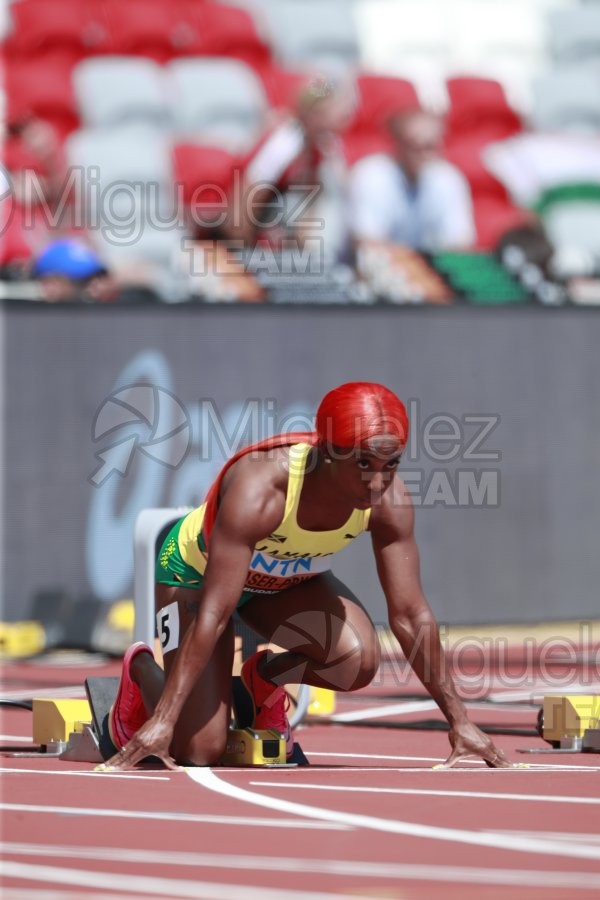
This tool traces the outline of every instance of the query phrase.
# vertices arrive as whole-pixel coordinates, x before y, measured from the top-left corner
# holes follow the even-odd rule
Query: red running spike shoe
[[[250,657],[242,666],[241,674],[242,682],[252,699],[254,706],[254,716],[253,727],[258,730],[274,729],[282,734],[286,741],[286,754],[288,758],[292,755],[294,744],[289,721],[286,713],[289,708],[290,700],[283,686],[277,686],[262,677],[258,672],[258,662],[268,651],[262,650]]]
[[[131,678],[130,671],[132,661],[140,652],[147,652],[154,658],[151,648],[143,642],[136,642],[129,647],[124,656],[121,676],[115,701],[110,709],[108,719],[108,726],[111,739],[117,749],[121,749],[149,718],[144,705],[139,687]]]

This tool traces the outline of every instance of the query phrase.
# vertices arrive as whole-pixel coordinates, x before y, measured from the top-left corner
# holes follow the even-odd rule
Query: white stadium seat
[[[73,72],[73,87],[82,124],[92,127],[114,126],[134,122],[143,122],[167,128],[172,120],[169,99],[161,66],[149,59],[123,56],[90,57],[77,65]]]
[[[548,17],[549,48],[555,61],[560,64],[576,62],[583,62],[587,60],[600,60],[600,2],[595,7],[591,6],[578,8],[559,9],[551,12]]]
[[[533,88],[534,101],[531,118],[532,123],[535,128],[542,131],[563,130],[594,132],[600,130],[600,62],[558,67],[534,81]]]
[[[268,107],[268,101],[261,81],[252,68],[240,61],[227,58],[205,57],[174,60],[166,67],[172,86],[172,99],[175,116],[174,126],[179,136],[200,138],[206,143],[224,147],[233,152],[248,149],[258,138],[264,126]]]
[[[88,199],[85,205],[86,222],[91,239],[111,267],[120,268],[128,263],[149,262],[167,271],[185,233],[173,224],[175,201],[170,142],[161,130],[138,126],[117,128],[83,129],[72,134],[65,143],[68,164],[81,170],[88,182]]]

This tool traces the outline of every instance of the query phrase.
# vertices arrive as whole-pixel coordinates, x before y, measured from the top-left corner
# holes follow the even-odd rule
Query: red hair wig
[[[405,407],[398,397],[384,385],[367,382],[349,382],[333,389],[322,400],[316,415],[316,428],[320,443],[329,448],[351,448],[367,445],[372,438],[383,435],[395,436],[403,447],[407,442],[409,424]]]
[[[322,399],[316,414],[316,432],[292,432],[276,435],[246,447],[236,453],[223,467],[207,494],[203,533],[206,545],[216,517],[220,489],[223,477],[230,467],[241,457],[256,451],[265,451],[279,447],[303,443],[322,446],[329,449],[367,446],[372,438],[383,435],[396,437],[403,447],[408,439],[408,418],[404,405],[394,393],[383,385],[367,382],[349,382],[333,389]]]

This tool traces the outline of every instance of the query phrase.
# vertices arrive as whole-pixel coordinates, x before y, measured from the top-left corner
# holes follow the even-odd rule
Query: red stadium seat
[[[374,127],[384,129],[390,117],[395,114],[410,109],[417,109],[421,107],[415,86],[408,80],[394,77],[365,74],[357,76],[358,101],[357,110],[353,127],[361,130],[370,130]]]
[[[461,170],[468,180],[473,196],[479,196],[483,195],[494,196],[502,200],[507,200],[508,196],[504,185],[490,173],[483,163],[482,152],[487,142],[483,142],[477,137],[468,136],[450,143],[447,143],[444,154],[446,158]]]
[[[477,246],[482,249],[494,249],[501,238],[508,230],[526,224],[531,224],[534,219],[533,214],[516,206],[508,199],[504,200],[496,196],[490,195],[481,195],[473,198],[475,224],[477,233]]]
[[[306,72],[298,72],[285,69],[275,63],[259,70],[259,74],[262,80],[267,97],[271,106],[276,109],[292,111],[296,108],[298,95],[302,85],[306,83],[308,77]]]
[[[180,143],[173,148],[173,163],[175,183],[180,186],[182,199],[187,208],[191,208],[195,221],[202,220],[214,221],[215,216],[225,210],[225,198],[229,196],[235,168],[238,163],[238,158],[221,148],[190,143]]]
[[[482,156],[482,151],[488,142],[477,135],[470,135],[446,144],[445,156],[449,161],[459,168],[468,180],[472,195],[477,236],[477,246],[483,249],[493,249],[506,230],[531,221],[531,214],[515,205],[509,195],[504,185],[485,167]]]
[[[160,0],[105,0],[105,6],[108,20],[113,39],[113,53],[121,55],[140,55],[149,57],[158,62],[164,62],[180,54],[199,53],[199,38],[190,13],[190,7],[182,0],[174,0],[167,2]]]
[[[15,125],[20,121],[33,116],[51,123],[61,139],[78,127],[78,118],[72,88],[70,61],[61,54],[45,54],[32,59],[12,60],[5,67],[5,80],[7,103],[7,120],[9,124]]]
[[[447,118],[447,133],[449,142],[467,135],[477,135],[483,140],[492,140],[505,138],[520,132],[523,127],[521,119],[509,103],[502,85],[494,79],[471,77],[455,77],[447,79],[446,83],[449,100],[449,110]]]
[[[110,36],[103,5],[99,2],[75,2],[67,0],[22,0],[11,5],[12,31],[5,43],[7,54],[10,58],[28,57],[49,51],[62,52],[72,63],[89,54],[107,52],[110,48]]]
[[[416,89],[410,81],[395,77],[364,74],[357,77],[357,105],[354,118],[344,136],[344,148],[348,164],[352,165],[365,155],[380,152],[393,152],[393,143],[387,129],[388,120],[395,114],[411,109],[418,109],[420,104]]]
[[[191,0],[188,7],[189,20],[195,27],[198,38],[197,48],[193,52],[204,55],[219,56],[231,56],[242,60],[255,68],[262,68],[269,62],[271,54],[270,47],[262,38],[251,15],[244,9],[219,3],[207,2],[198,3],[197,0]]]

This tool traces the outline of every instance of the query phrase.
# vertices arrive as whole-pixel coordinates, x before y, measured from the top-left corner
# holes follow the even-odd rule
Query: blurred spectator
[[[73,206],[66,192],[67,172],[59,136],[49,123],[28,112],[7,122],[2,147],[3,177],[7,183],[7,191],[3,193],[0,214],[1,239],[0,244],[0,261],[3,277],[18,278],[26,276],[28,264],[51,240],[71,230]]]
[[[80,241],[73,239],[55,240],[39,254],[32,265],[32,277],[41,283],[44,300],[49,302],[77,300],[84,300],[98,302],[111,302],[117,299],[119,292],[117,283],[96,254]]]
[[[0,169],[0,271],[2,279],[17,279],[22,276],[32,253],[31,249],[25,238],[19,214],[15,207],[13,187],[11,179],[1,166]]]
[[[400,243],[425,252],[464,248],[474,245],[476,237],[472,200],[468,182],[458,169],[442,157],[443,123],[439,117],[421,110],[413,110],[398,114],[391,119],[389,126],[395,145],[395,155],[373,154],[360,160],[351,170],[349,188],[351,226],[356,239]]]
[[[541,222],[533,222],[509,229],[503,234],[496,247],[496,253],[509,269],[516,273],[524,265],[529,264],[538,268],[544,276],[550,277],[555,250],[547,235]]]
[[[342,86],[323,76],[315,76],[300,88],[294,110],[279,119],[263,137],[246,162],[243,173],[242,190],[233,200],[231,236],[243,239],[245,245],[251,245],[260,237],[276,248],[286,237],[301,241],[317,232],[321,237],[328,222],[318,221],[318,215],[326,217],[325,206],[339,192],[343,162],[341,147],[337,136],[347,122],[351,106]]]
[[[32,115],[27,115],[9,123],[4,150],[6,167],[11,172],[16,202],[25,205],[29,203],[44,200],[49,206],[57,201],[61,193],[66,172],[59,137],[52,126],[47,122]]]

